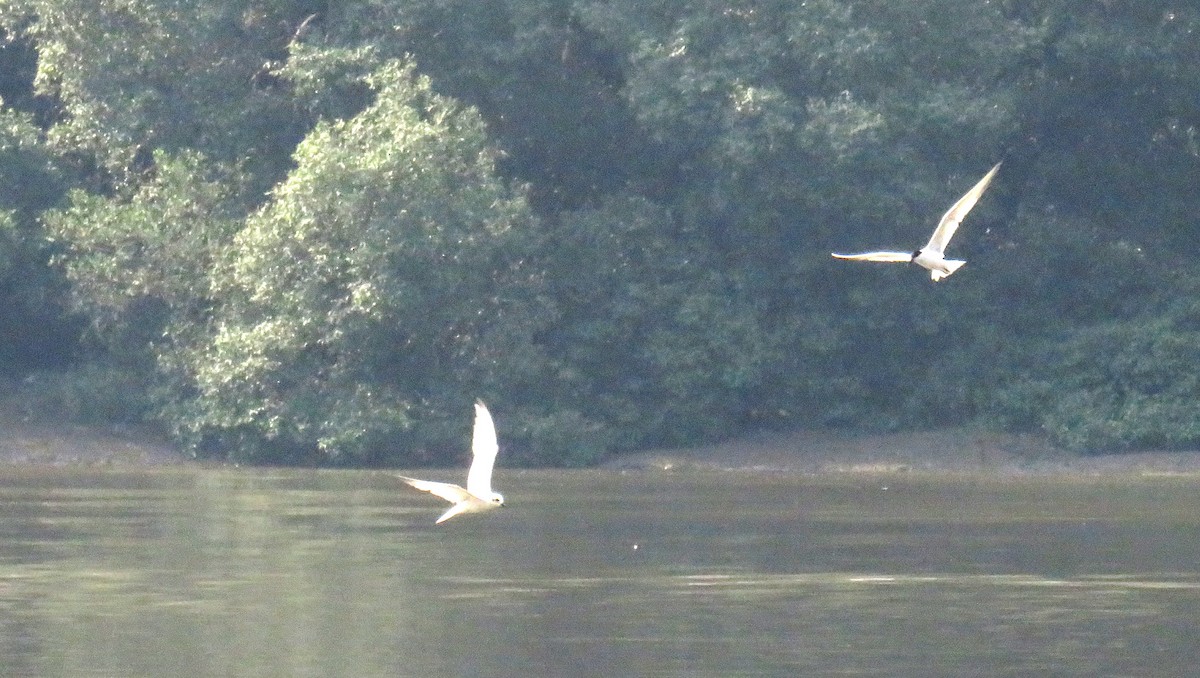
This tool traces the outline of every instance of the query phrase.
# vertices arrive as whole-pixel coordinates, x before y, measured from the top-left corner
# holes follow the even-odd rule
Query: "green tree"
[[[937,367],[956,314],[977,299],[948,285],[934,291],[910,271],[855,270],[829,262],[828,252],[841,248],[912,242],[925,237],[951,199],[996,160],[1017,128],[1015,103],[1020,74],[1005,69],[1036,46],[1041,33],[995,7],[966,9],[946,1],[891,6],[824,2],[695,3],[591,3],[581,10],[586,27],[622,46],[630,61],[624,91],[638,119],[679,163],[679,178],[669,206],[697,231],[708,262],[740,291],[734,298],[754,324],[756,340],[773,346],[774,365],[753,395],[739,400],[749,422],[771,417],[785,421],[879,426],[912,425],[935,411],[945,415],[944,393],[922,388],[923,372]],[[987,223],[986,204],[973,217],[973,224]]]
[[[654,151],[658,146],[638,124],[622,93],[624,56],[582,22],[579,4],[552,0],[499,0],[483,3],[454,0],[417,0],[401,3],[375,1],[348,3],[329,8],[328,39],[341,45],[369,45],[387,57],[415,56],[423,73],[430,76],[436,90],[474,105],[488,123],[489,136],[503,152],[497,170],[528,185],[531,205],[540,215],[579,208],[624,190],[639,192],[662,191],[673,170],[670,157]]]
[[[1040,372],[1027,372],[998,392],[1004,414],[1021,417],[1025,427],[1044,429],[1058,445],[1085,452],[1106,452],[1136,449],[1176,449],[1194,446],[1200,438],[1200,411],[1195,404],[1200,385],[1193,367],[1200,356],[1200,334],[1196,327],[1194,302],[1187,301],[1153,319],[1114,321],[1073,329],[1063,341],[1043,346]]]
[[[1196,393],[1189,379],[1160,383],[1188,359],[1194,311],[1176,299],[1200,277],[1195,254],[1200,115],[1196,113],[1200,12],[1161,0],[1126,6],[1070,0],[968,4],[947,0],[905,2],[533,0],[314,3],[297,0],[164,1],[0,0],[0,27],[25,50],[0,62],[18,77],[0,83],[33,119],[10,116],[14,153],[0,158],[0,178],[11,184],[9,240],[27,257],[10,270],[14,300],[36,300],[55,278],[28,276],[48,255],[35,220],[61,194],[64,175],[89,188],[45,217],[78,303],[116,359],[134,361],[151,375],[167,419],[192,442],[257,458],[352,461],[419,460],[459,446],[471,397],[488,397],[514,442],[505,459],[583,463],[605,449],[686,443],[764,426],[924,427],[976,422],[1045,429],[1079,450],[1198,443],[1184,412]],[[920,245],[950,201],[1002,157],[1005,168],[952,245],[970,266],[939,286],[912,270],[833,263],[827,253],[845,248]],[[37,50],[37,100],[19,85],[30,73],[29,47]]]
[[[38,50],[37,93],[56,100],[59,110],[48,140],[65,157],[75,158],[78,171],[91,174],[97,188],[135,184],[156,149],[178,152],[190,148],[222,162],[246,165],[242,178],[258,181],[246,189],[250,196],[259,195],[284,172],[289,154],[310,122],[296,115],[285,93],[276,88],[268,66],[285,57],[296,29],[313,10],[313,3],[278,0],[229,0],[198,2],[175,0],[96,1],[84,0],[4,0],[0,5],[5,29],[31,39]],[[92,171],[93,161],[102,171]]]
[[[640,197],[609,200],[593,208],[566,213],[547,227],[539,259],[545,267],[546,290],[560,310],[555,323],[540,334],[540,342],[561,368],[558,376],[565,399],[605,424],[607,444],[618,449],[693,442],[722,435],[743,425],[745,399],[763,382],[780,346],[759,325],[758,309],[737,280],[713,267],[693,228],[677,220],[669,211]]]
[[[77,321],[66,312],[65,280],[46,265],[52,253],[36,216],[59,199],[64,189],[64,182],[39,138],[37,129],[28,115],[0,109],[0,301],[6,310],[0,319],[0,373],[21,375],[29,371],[62,365],[72,354],[78,331]]]
[[[1192,188],[1200,178],[1200,148],[1196,141],[1200,120],[1192,100],[1200,75],[1191,65],[1200,54],[1200,12],[1163,1],[1110,7],[1067,0],[1010,7],[1010,11],[1047,26],[1042,49],[1028,66],[1020,117],[1024,146],[1022,156],[1007,169],[1026,191],[1025,205],[1011,212],[1006,247],[1038,256],[1011,257],[1007,283],[997,279],[995,294],[1010,301],[1000,318],[1008,318],[1009,368],[979,400],[990,401],[985,414],[1024,428],[1044,429],[1062,445],[1084,451],[1193,446],[1200,442],[1193,411],[1200,390],[1190,377],[1196,308],[1187,301],[1200,274],[1195,263],[1197,193]]]
[[[242,230],[215,273],[217,294],[223,301],[209,340],[186,359],[196,396],[179,404],[174,414],[179,428],[198,445],[213,443],[250,458],[314,459],[340,463],[377,461],[387,456],[415,461],[432,452],[461,448],[464,417],[472,398],[504,394],[506,384],[538,384],[541,362],[528,338],[539,325],[536,275],[522,262],[522,238],[532,219],[521,195],[498,182],[480,118],[473,110],[434,93],[409,63],[387,62],[367,78],[376,100],[352,119],[324,121],[297,147],[294,170]]]
[[[233,196],[235,183],[219,165],[194,152],[173,156],[160,152],[155,154],[153,173],[128,200],[106,197],[77,189],[70,193],[66,207],[44,213],[43,220],[59,251],[57,259],[70,281],[73,307],[91,322],[89,337],[104,350],[90,358],[109,368],[110,377],[124,386],[129,407],[119,409],[122,417],[141,417],[154,401],[151,390],[163,384],[158,369],[176,362],[174,356],[204,336],[216,302],[209,274],[241,224],[237,201]]]

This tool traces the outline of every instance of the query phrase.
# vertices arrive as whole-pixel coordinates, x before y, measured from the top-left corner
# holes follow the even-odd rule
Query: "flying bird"
[[[505,506],[504,497],[491,489],[491,478],[498,449],[497,436],[492,418],[486,406],[481,401],[475,401],[475,418],[472,442],[473,460],[468,472],[466,489],[457,485],[416,479],[400,475],[400,479],[416,489],[430,493],[454,504],[434,522],[439,524],[459,514],[479,512]]]
[[[882,251],[848,255],[833,253],[833,257],[841,259],[881,262],[914,263],[930,271],[932,280],[936,282],[952,274],[967,262],[960,260],[945,259],[944,251],[963,219],[978,201],[1001,166],[1002,162],[996,164],[982,179],[955,203],[942,217],[930,240],[923,248],[911,253]]]

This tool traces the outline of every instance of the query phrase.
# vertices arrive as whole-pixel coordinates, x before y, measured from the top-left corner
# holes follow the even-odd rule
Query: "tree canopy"
[[[57,403],[126,403],[88,416],[155,421],[200,455],[265,462],[359,464],[439,462],[461,453],[474,397],[489,401],[516,464],[587,464],[607,452],[705,441],[763,428],[838,427],[872,430],[959,425],[1042,431],[1063,446],[1087,452],[1200,445],[1200,391],[1195,378],[1200,194],[1200,11],[1161,0],[1127,6],[1077,0],[860,2],[753,0],[494,0],[316,1],[308,0],[0,0],[0,299],[0,370],[76,394]],[[950,246],[968,266],[936,286],[915,270],[833,261],[830,251],[921,244],[950,203],[1000,159],[1004,168]]]

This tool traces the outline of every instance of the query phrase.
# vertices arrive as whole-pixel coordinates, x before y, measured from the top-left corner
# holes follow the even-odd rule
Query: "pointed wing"
[[[473,460],[468,473],[467,490],[478,498],[487,499],[492,495],[491,478],[498,449],[497,436],[492,418],[486,406],[478,400],[475,404],[475,418],[472,444]]]
[[[409,485],[419,490],[428,492],[449,502],[457,504],[462,502],[469,498],[470,495],[467,490],[453,484],[415,479],[404,476],[396,476]]]
[[[912,261],[913,257],[912,253],[890,252],[881,252],[883,251],[854,254],[845,254],[831,253],[834,258],[850,260],[881,262],[904,263]]]
[[[954,204],[942,217],[940,221],[924,251],[935,251],[939,253],[944,253],[945,249],[961,222],[978,201],[1001,166],[1002,162],[996,164],[983,178]]]

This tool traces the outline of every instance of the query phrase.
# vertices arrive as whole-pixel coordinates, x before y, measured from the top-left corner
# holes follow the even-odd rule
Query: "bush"
[[[536,276],[523,268],[522,247],[532,220],[520,191],[510,190],[496,178],[479,113],[431,91],[428,79],[417,76],[411,63],[396,61],[384,63],[366,79],[376,94],[373,104],[350,119],[322,121],[296,150],[294,172],[273,192],[272,200],[252,216],[212,275],[220,301],[210,335],[179,362],[190,387],[177,386],[175,391],[191,396],[171,409],[176,427],[198,446],[225,440],[253,459],[284,456],[340,463],[379,461],[380,455],[412,459],[421,448],[445,446],[445,436],[434,422],[479,397],[539,378],[539,359],[529,340],[541,321],[535,296]],[[405,440],[405,448],[387,450],[388,441]]]

